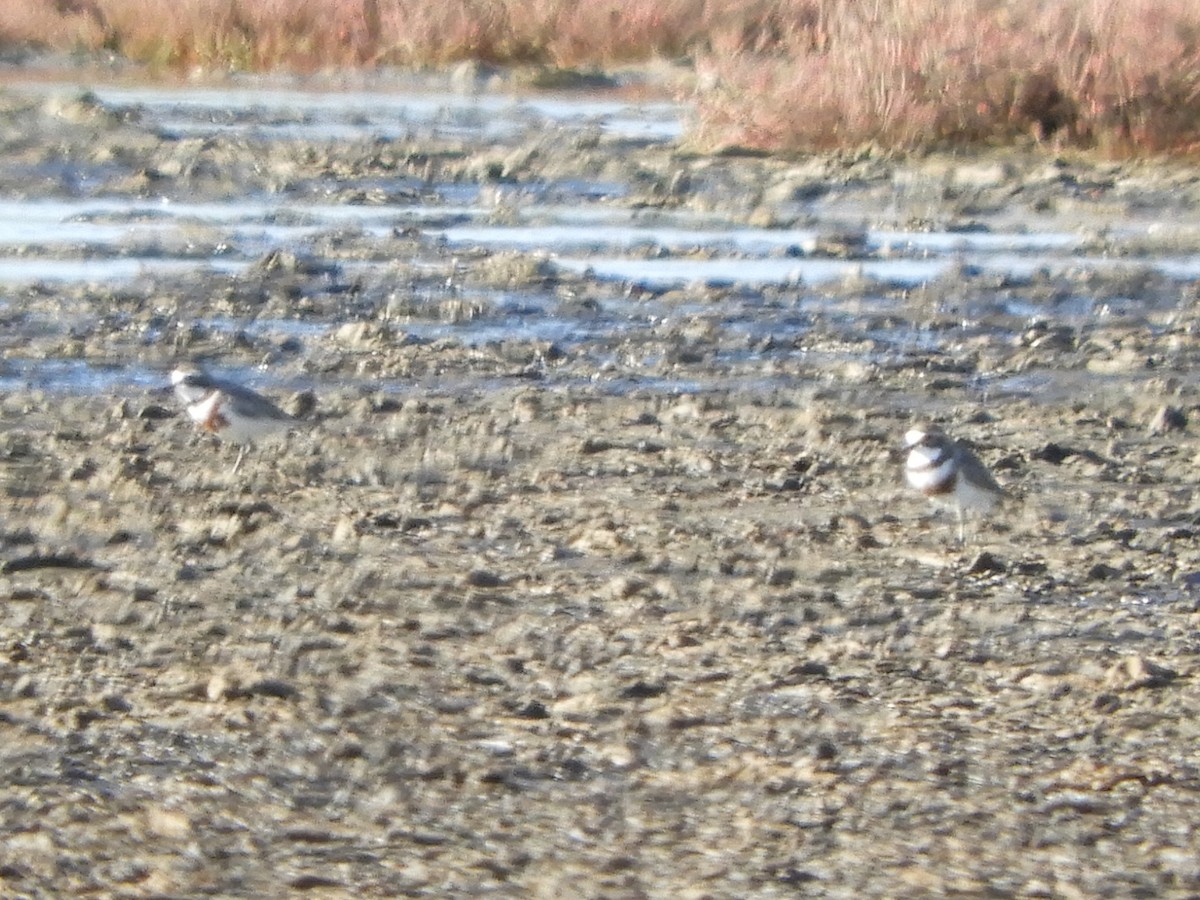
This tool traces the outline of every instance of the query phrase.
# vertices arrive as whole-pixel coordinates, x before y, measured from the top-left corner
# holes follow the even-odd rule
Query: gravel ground
[[[1188,897],[1200,892],[1196,671],[1200,563],[1195,376],[1200,320],[1191,286],[1148,275],[1025,283],[1017,293],[1073,291],[1134,310],[1073,325],[1003,322],[880,356],[862,321],[822,318],[785,347],[731,333],[720,312],[731,289],[700,287],[652,298],[687,310],[660,325],[564,348],[549,340],[415,340],[396,319],[397,291],[351,292],[323,263],[420,255],[472,285],[547,289],[586,305],[640,300],[584,276],[549,275],[535,255],[450,252],[407,233],[374,239],[350,233],[307,254],[273,253],[242,278],[180,274],[130,286],[35,286],[7,296],[0,410],[0,891],[4,896],[639,897]],[[8,97],[1,185],[9,196],[60,189],[27,181],[29,171],[62,159],[108,159],[107,192],[135,194],[155,178],[176,196],[226,197],[239,185],[346,172],[373,177],[405,151],[294,143],[190,146],[82,101],[76,116]],[[797,166],[768,160],[695,157],[657,146],[615,161],[607,143],[558,150],[544,137],[518,179],[614,171],[664,204],[742,203],[748,219],[798,184]],[[1010,160],[969,202],[1008,218],[1047,202],[1080,219],[1117,205],[1162,201],[1190,222],[1200,192],[1181,168],[1061,163],[1057,180]],[[1011,496],[958,547],[954,522],[903,487],[900,439],[915,418],[934,419],[975,447]],[[304,414],[293,434],[260,444],[232,474],[236,450],[194,430],[164,385],[178,359],[202,359]],[[886,327],[938,330],[956,319],[948,297],[980,305],[1012,287],[968,272],[920,290],[896,290]],[[803,171],[857,181],[939,185],[947,162],[829,158]],[[327,327],[299,340],[196,323],[292,315]],[[67,391],[22,382],[29,365],[85,364],[99,390]],[[481,179],[497,149],[433,150],[412,163]],[[1195,233],[1182,227],[1161,240],[1185,254]],[[447,293],[430,315],[442,321],[465,301]],[[681,170],[709,186],[701,196],[671,177]],[[829,290],[844,305],[863,289],[848,283]],[[127,364],[158,376],[131,384]]]

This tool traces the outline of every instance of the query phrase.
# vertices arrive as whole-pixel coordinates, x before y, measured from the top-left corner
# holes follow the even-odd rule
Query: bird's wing
[[[999,494],[1005,494],[1004,489],[995,479],[991,473],[973,452],[959,444],[959,463],[965,475],[973,482]]]
[[[217,382],[217,386],[235,412],[244,416],[271,419],[283,422],[292,422],[295,418],[284,411],[272,401],[252,390],[231,382]]]

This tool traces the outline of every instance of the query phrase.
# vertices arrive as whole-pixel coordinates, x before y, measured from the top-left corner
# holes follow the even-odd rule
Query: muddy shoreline
[[[37,280],[4,286],[1,301],[0,721],[4,731],[0,879],[4,896],[525,896],[653,897],[1192,896],[1200,887],[1194,812],[1200,783],[1195,682],[1200,564],[1195,382],[1200,329],[1194,282],[1156,264],[1192,257],[1200,243],[1200,180],[1180,165],[1056,160],[1039,151],[901,160],[874,154],[794,161],[694,155],[673,141],[606,133],[598,126],[518,127],[488,146],[454,138],[331,140],[171,133],[142,111],[73,92],[27,93],[4,90],[0,195],[8,201],[155,198],[177,204],[280,194],[350,208],[419,201],[446,210],[415,228],[336,227],[262,247],[199,221],[184,239],[133,236],[116,247],[33,240],[5,254],[35,263],[155,254],[196,265],[122,280]],[[1111,270],[1056,268],[1004,276],[966,264],[920,285],[842,278],[819,286],[700,282],[665,288],[565,270],[543,252],[454,244],[427,231],[461,222],[459,190],[503,225],[532,202],[720,217],[755,227],[815,227],[820,240],[790,252],[804,259],[886,261],[888,251],[862,243],[863,226],[1007,234],[1026,224],[1082,236],[1077,253],[1136,263]],[[915,418],[934,418],[976,447],[1012,498],[959,549],[953,524],[903,488],[898,443]],[[289,405],[310,390],[317,404],[288,438],[262,444],[233,475],[234,450],[194,431],[164,386],[180,359],[200,359]],[[655,245],[628,255],[701,262],[712,250]]]

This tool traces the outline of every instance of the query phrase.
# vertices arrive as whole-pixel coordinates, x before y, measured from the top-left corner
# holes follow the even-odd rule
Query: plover
[[[171,372],[170,379],[177,396],[185,405],[190,418],[205,430],[239,445],[239,453],[232,472],[237,472],[248,445],[260,438],[287,428],[296,423],[296,419],[281,409],[270,400],[254,391],[235,382],[211,376],[199,367],[182,366]]]
[[[959,542],[965,542],[965,520],[968,513],[986,514],[992,511],[1004,495],[1002,488],[975,454],[952,439],[936,426],[911,428],[905,435],[905,445],[909,451],[905,468],[908,483],[936,503],[955,508],[959,524]]]

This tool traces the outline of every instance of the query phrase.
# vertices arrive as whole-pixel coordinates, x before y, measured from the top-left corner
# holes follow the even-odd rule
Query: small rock
[[[967,569],[967,574],[976,575],[1005,572],[1008,568],[1005,562],[990,552],[985,551],[978,554]]]
[[[137,573],[127,570],[116,570],[106,574],[102,582],[106,588],[113,591],[127,594],[136,602],[148,602],[154,600],[158,592],[157,588],[141,582]]]
[[[178,410],[159,404],[152,403],[141,408],[138,413],[138,418],[144,420],[163,420],[173,418],[179,415]]]
[[[1150,435],[1161,435],[1186,428],[1187,424],[1187,418],[1185,413],[1177,408],[1167,405],[1162,405],[1152,418],[1148,428]]]
[[[294,395],[290,402],[288,412],[295,417],[301,419],[308,418],[315,410],[317,405],[316,394],[311,390],[305,390]]]
[[[583,443],[581,447],[581,452],[586,455],[599,453],[614,449],[615,445],[606,439],[600,438],[588,437]]]
[[[348,517],[344,516],[337,523],[334,528],[332,536],[332,544],[335,546],[345,546],[353,543],[357,538],[357,530],[354,521]]]
[[[1072,456],[1076,454],[1075,450],[1064,447],[1054,442],[1050,442],[1035,451],[1031,454],[1031,458],[1036,460],[1048,462],[1053,465],[1059,465]]]
[[[266,678],[253,683],[247,687],[247,693],[251,695],[265,696],[280,699],[291,699],[299,695],[298,689],[291,683],[282,679]]]
[[[102,703],[105,709],[110,712],[123,713],[128,713],[133,709],[132,704],[125,698],[119,695],[107,695],[102,699]]]
[[[31,698],[37,696],[38,692],[37,686],[33,678],[28,672],[17,677],[12,684],[10,690],[12,696],[22,698]]]
[[[647,582],[637,577],[626,575],[617,575],[609,582],[608,589],[610,596],[616,599],[627,599],[644,591],[648,586]]]
[[[819,761],[830,761],[837,757],[837,746],[831,741],[826,739],[818,741],[813,751],[813,758]]]
[[[96,564],[90,560],[76,556],[72,553],[50,554],[33,553],[28,555],[5,561],[0,564],[0,573],[5,574],[46,569],[77,569],[98,568]]]
[[[639,681],[621,691],[619,696],[623,699],[647,699],[660,696],[666,692],[666,687],[662,682],[652,683],[643,681]]]
[[[1122,571],[1105,563],[1098,562],[1089,569],[1086,576],[1089,580],[1096,581],[1107,581],[1120,575]]]
[[[477,569],[471,571],[466,577],[466,582],[468,586],[479,588],[491,589],[500,587],[504,585],[504,580],[500,575],[487,570]]]
[[[788,672],[788,676],[794,677],[828,677],[830,673],[828,666],[818,661],[809,660],[793,666]]]
[[[131,884],[144,881],[150,873],[149,867],[143,862],[135,860],[121,860],[107,870],[114,883]]]
[[[313,874],[296,876],[286,883],[288,887],[297,890],[313,890],[341,888],[346,886],[339,880]]]
[[[365,349],[380,343],[383,332],[381,327],[368,322],[359,321],[344,323],[334,333],[334,340],[342,345],[355,349]]]
[[[1118,351],[1109,357],[1095,357],[1088,360],[1086,364],[1087,371],[1103,375],[1118,375],[1142,371],[1148,368],[1149,362],[1146,354],[1135,349],[1130,348]]]
[[[117,116],[107,109],[96,95],[89,90],[77,95],[52,95],[45,100],[42,107],[43,114],[75,125],[97,125],[114,126],[118,124]]]
[[[228,696],[236,690],[236,686],[222,673],[217,673],[210,678],[206,686],[205,691],[206,696],[209,701],[215,702]]]
[[[1040,880],[1035,879],[1025,883],[1020,892],[1021,896],[1033,898],[1051,898],[1057,896],[1057,892],[1048,884]]]
[[[151,602],[155,600],[158,592],[157,588],[147,585],[140,584],[135,586],[132,592],[132,599],[136,602],[142,603],[145,602]]]
[[[166,838],[185,838],[191,831],[191,824],[187,816],[177,810],[158,807],[151,807],[146,813],[146,826],[151,833]]]
[[[777,567],[770,570],[767,577],[767,584],[774,587],[785,587],[791,585],[795,580],[797,576],[795,569],[788,567]]]
[[[1129,656],[1114,664],[1106,673],[1104,681],[1111,688],[1125,690],[1141,688],[1156,688],[1165,686],[1179,677],[1176,671],[1140,656]]]
[[[334,843],[340,840],[340,836],[336,833],[327,829],[298,827],[288,829],[281,834],[284,839],[298,843],[317,844],[325,844]]]
[[[535,421],[542,413],[542,403],[537,394],[523,394],[514,401],[513,407],[514,419],[518,422],[525,424]]]
[[[955,166],[950,169],[949,176],[951,183],[958,187],[973,188],[991,188],[1003,186],[1014,177],[1015,173],[1008,163],[1001,161],[985,161],[976,163],[967,163]]]
[[[532,700],[514,710],[514,715],[519,718],[534,720],[543,720],[549,718],[550,714],[546,706],[541,702],[536,700]]]

